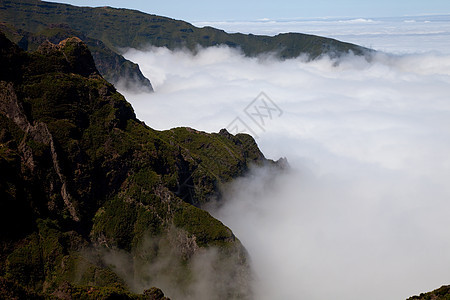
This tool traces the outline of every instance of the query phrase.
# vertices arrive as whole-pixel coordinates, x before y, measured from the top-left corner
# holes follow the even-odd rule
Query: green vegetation
[[[198,28],[186,22],[159,16],[146,14],[135,10],[119,9],[108,7],[90,8],[33,0],[0,0],[0,30],[12,41],[27,51],[35,51],[43,43],[47,41],[57,44],[69,37],[76,36],[83,40],[88,46],[100,74],[108,81],[118,86],[133,90],[152,91],[151,83],[141,72],[138,65],[126,60],[120,53],[122,49],[131,48],[142,49],[150,46],[166,47],[170,49],[178,49],[185,48],[195,52],[201,47],[224,45],[240,49],[246,56],[254,56],[264,53],[272,53],[281,58],[292,58],[304,55],[312,59],[325,55],[336,56],[351,52],[357,55],[367,55],[372,51],[362,47],[328,38],[296,33],[279,34],[273,37],[238,33],[232,34],[210,27]],[[86,68],[80,66],[80,71]],[[69,46],[65,49],[70,52]]]
[[[442,287],[431,292],[427,293],[422,293],[422,294],[410,297],[408,300],[450,300],[450,286],[442,286]]]
[[[108,81],[117,85],[119,84],[129,89],[140,89],[145,92],[153,91],[150,81],[144,77],[140,70],[138,65],[127,60],[121,55],[110,49],[99,40],[87,37],[82,33],[74,30],[65,24],[50,24],[42,30],[30,32],[19,29],[7,23],[0,22],[0,31],[3,31],[8,38],[26,51],[36,51],[40,45],[46,41],[56,44],[70,37],[76,36],[80,38],[88,45],[100,74]]]
[[[233,264],[223,263],[223,272],[245,274],[248,269],[245,250],[229,229],[201,208],[212,196],[220,197],[218,187],[232,179],[245,173],[251,164],[274,163],[265,159],[252,138],[242,134],[234,136],[224,130],[216,134],[209,134],[188,128],[177,128],[162,132],[153,130],[137,119],[130,104],[113,87],[100,76],[88,49],[78,38],[68,38],[57,45],[46,42],[33,53],[25,53],[0,33],[0,224],[9,230],[0,231],[0,296],[34,298],[43,297],[101,299],[120,297],[126,299],[163,298],[159,290],[150,290],[144,295],[134,295],[131,291],[141,292],[152,285],[137,285],[124,279],[124,274],[116,263],[107,260],[107,253],[129,259],[129,273],[145,277],[143,282],[151,282],[159,273],[150,273],[143,267],[170,253],[173,263],[161,271],[186,288],[195,276],[190,260],[199,252],[214,247],[220,253],[219,261],[237,257]],[[248,295],[250,287],[244,279],[225,290],[226,295]]]
[[[102,41],[105,45],[114,50],[127,47],[142,48],[149,45],[166,47],[170,49],[185,48],[195,51],[198,46],[204,47],[223,45],[239,48],[248,56],[254,56],[262,53],[271,52],[278,53],[281,58],[291,58],[304,54],[313,59],[323,54],[337,56],[350,51],[358,55],[365,55],[369,49],[331,39],[310,35],[295,33],[280,34],[274,37],[239,33],[232,34],[210,27],[198,28],[186,22],[126,9],[117,9],[109,7],[89,8],[32,0],[1,0],[0,19],[22,30],[34,33],[44,29],[50,24],[64,24],[90,38]]]

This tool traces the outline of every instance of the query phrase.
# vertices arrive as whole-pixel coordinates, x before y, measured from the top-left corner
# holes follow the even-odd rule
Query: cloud
[[[369,23],[373,23],[377,22],[371,19],[357,18],[358,19],[341,20],[337,21],[341,23],[355,24],[357,24],[364,23],[362,24]]]
[[[272,20],[268,22],[258,20],[254,21],[196,22],[195,25],[200,27],[209,26],[220,28],[230,33],[239,32],[268,35],[272,36],[280,33],[299,32],[329,37],[353,43],[378,50],[404,54],[420,52],[437,51],[449,54],[450,41],[448,37],[450,32],[450,15],[435,15],[433,16],[423,16],[388,18],[375,18],[369,19],[359,18],[355,19],[343,18],[313,18]]]
[[[272,57],[246,58],[237,51],[226,47],[202,49],[196,56],[182,51],[172,52],[163,48],[151,48],[146,51],[131,50],[125,54],[126,58],[138,63],[157,91],[150,96],[123,92],[135,109],[138,116],[150,126],[161,130],[177,126],[189,126],[206,131],[218,131],[238,117],[258,134],[257,142],[268,158],[287,157],[293,170],[286,174],[278,174],[266,169],[253,170],[249,176],[235,181],[224,190],[227,204],[213,213],[236,233],[250,253],[258,280],[255,287],[257,299],[291,298],[296,299],[400,299],[447,284],[450,277],[450,219],[448,215],[450,208],[450,155],[450,55],[434,53],[397,56],[377,53],[370,61],[349,55],[338,61],[327,58],[309,62],[302,58],[280,61]],[[284,113],[279,117],[267,118],[263,127],[258,127],[244,110],[262,90]]]
[[[248,265],[240,249],[234,249],[220,250],[214,247],[206,248],[199,248],[195,242],[195,238],[189,237],[188,233],[181,229],[173,227],[168,230],[163,237],[145,236],[131,253],[123,250],[100,247],[85,248],[82,252],[82,259],[78,265],[79,274],[85,272],[89,262],[98,265],[104,265],[111,268],[133,292],[140,293],[152,287],[161,288],[166,296],[172,299],[198,299],[202,300],[239,299],[251,299],[251,290],[249,286],[252,281],[252,275],[249,271]]]

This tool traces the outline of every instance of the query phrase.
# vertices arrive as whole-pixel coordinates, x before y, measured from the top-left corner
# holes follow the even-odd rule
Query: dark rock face
[[[156,284],[162,275],[178,288],[177,295],[192,294],[189,283],[200,279],[194,270],[199,260],[206,257],[214,272],[210,277],[213,294],[222,299],[246,299],[251,297],[249,268],[245,249],[229,229],[200,207],[219,191],[217,187],[237,176],[243,175],[251,164],[259,165],[273,162],[266,160],[251,137],[241,134],[234,136],[222,131],[218,134],[208,134],[188,128],[177,128],[166,131],[155,131],[136,119],[133,109],[111,84],[101,77],[86,45],[77,38],[68,38],[57,45],[46,42],[33,53],[26,53],[0,33],[0,226],[0,280],[11,287],[0,293],[11,290],[32,295],[52,295],[59,298],[120,296],[127,299],[143,297],[130,292],[141,292]],[[149,271],[162,257],[167,266],[159,271]],[[152,297],[160,297],[159,293],[151,292]]]

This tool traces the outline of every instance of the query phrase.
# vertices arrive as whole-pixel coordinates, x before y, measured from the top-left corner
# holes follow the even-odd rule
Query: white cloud
[[[447,284],[450,277],[450,200],[450,155],[450,56],[434,53],[397,56],[378,54],[370,61],[349,55],[338,62],[325,58],[310,63],[300,58],[280,62],[272,58],[245,58],[238,51],[223,47],[201,50],[198,55],[153,48],[146,52],[131,50],[125,56],[140,65],[145,75],[149,77],[156,91],[150,95],[124,93],[135,109],[138,117],[157,130],[178,126],[190,126],[200,130],[215,131],[225,127],[236,117],[240,117],[259,134],[258,144],[267,157],[276,158],[286,156],[293,168],[292,173],[274,176],[269,170],[255,170],[253,175],[236,181],[226,191],[229,204],[216,213],[236,234],[248,249],[260,280],[256,287],[259,299],[289,298],[294,299],[385,299],[400,299]],[[262,130],[254,125],[243,110],[263,90],[283,111],[282,116],[268,121]]]
[[[266,22],[258,20],[254,21],[198,22],[194,24],[199,27],[210,26],[220,28],[228,32],[238,32],[269,35],[291,32],[299,32],[334,38],[382,51],[394,53],[410,53],[436,51],[449,54],[450,45],[450,15],[437,15],[433,16],[417,16],[413,17],[381,18],[366,19],[362,18],[353,19],[349,18],[326,18],[304,19],[273,20]]]
[[[364,23],[362,24],[369,23],[373,23],[377,22],[371,19],[358,18],[356,19],[344,20],[340,20],[337,22],[344,23],[353,24],[357,24]]]

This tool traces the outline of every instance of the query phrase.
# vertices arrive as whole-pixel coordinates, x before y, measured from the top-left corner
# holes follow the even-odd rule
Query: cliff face
[[[216,195],[221,184],[245,173],[250,164],[269,164],[250,136],[241,134],[234,136],[224,130],[216,134],[208,134],[188,128],[178,128],[166,131],[155,131],[136,119],[133,109],[113,87],[99,75],[87,46],[77,38],[68,38],[57,45],[46,42],[31,54],[24,52],[0,33],[0,224],[0,280],[19,292],[50,294],[65,298],[76,292],[80,295],[111,295],[119,293],[128,297],[139,297],[129,292],[141,292],[155,284],[164,288],[175,285],[179,294],[195,295],[189,284],[199,279],[195,270],[200,258],[208,257],[208,263],[215,271],[209,275],[217,280],[211,283],[211,294],[218,298],[248,298],[252,295],[249,286],[250,274],[245,250],[230,229],[200,208],[211,196]],[[155,264],[161,265],[161,257],[165,268],[155,269]]]

